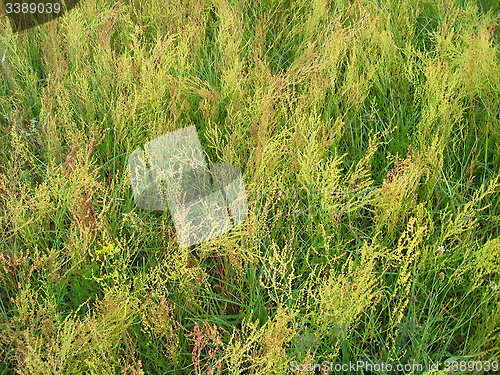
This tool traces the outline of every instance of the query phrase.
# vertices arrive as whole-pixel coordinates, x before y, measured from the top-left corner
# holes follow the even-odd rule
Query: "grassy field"
[[[360,374],[480,373],[500,360],[500,6],[498,1],[410,0],[262,1],[192,0],[82,0],[78,6],[59,19],[14,35],[6,17],[0,18],[0,374],[278,374],[303,373],[343,373],[331,367],[357,361],[378,366],[345,371]],[[191,248],[180,248],[170,212],[142,210],[134,204],[127,160],[131,151],[162,134],[195,124],[208,161],[237,164],[244,174],[249,214],[245,221],[226,234]]]

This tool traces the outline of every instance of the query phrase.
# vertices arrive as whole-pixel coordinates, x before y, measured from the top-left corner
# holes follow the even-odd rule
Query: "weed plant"
[[[262,1],[198,0],[82,0],[76,8],[51,22],[14,35],[5,15],[0,19],[0,374],[272,374],[305,373],[320,363],[418,364],[406,373],[446,373],[456,360],[455,373],[480,373],[479,364],[500,360],[500,99],[499,5],[497,1],[447,0],[266,0]],[[143,211],[134,204],[127,164],[130,152],[160,135],[194,124],[209,161],[237,164],[243,172],[249,209],[247,220],[227,234],[190,248],[180,248],[169,211]],[[389,373],[377,368],[364,373]]]

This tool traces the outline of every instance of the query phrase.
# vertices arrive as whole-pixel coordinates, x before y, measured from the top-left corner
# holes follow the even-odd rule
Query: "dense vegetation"
[[[0,226],[0,373],[37,374],[286,374],[307,364],[352,362],[421,364],[425,367],[407,373],[425,373],[433,363],[446,370],[446,360],[491,361],[500,358],[500,39],[498,2],[435,0],[238,1],[82,0],[76,8],[54,21],[14,35],[5,16],[0,20]],[[195,124],[208,160],[235,164],[243,170],[249,211],[246,221],[225,235],[191,248],[180,248],[169,212],[140,210],[134,202],[127,165],[129,153],[159,135]]]

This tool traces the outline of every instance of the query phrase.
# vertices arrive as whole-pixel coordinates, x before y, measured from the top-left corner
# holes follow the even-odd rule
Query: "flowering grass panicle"
[[[0,16],[0,247],[0,373],[39,374],[145,374],[166,373],[275,374],[304,373],[318,362],[420,363],[426,366],[460,356],[481,364],[499,358],[499,230],[500,100],[499,7],[496,1],[404,0],[275,1],[179,0],[107,1],[85,0],[59,18],[19,33],[13,33],[8,16]],[[209,162],[239,165],[245,184],[249,216],[229,232],[196,246],[180,248],[171,211],[142,210],[134,200],[127,161],[132,151],[161,135],[194,124]]]

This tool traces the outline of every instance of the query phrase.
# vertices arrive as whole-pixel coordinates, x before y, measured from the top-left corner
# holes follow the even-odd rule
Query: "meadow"
[[[346,373],[464,374],[497,372],[500,350],[500,6],[497,0],[246,0],[83,0],[57,20],[14,34],[3,10],[0,22],[0,374],[273,374],[342,373],[316,364],[380,363],[409,365],[403,372],[361,368]],[[207,161],[231,163],[242,169],[248,205],[248,218],[230,232],[198,245],[181,249],[170,212],[141,210],[133,199],[127,158],[134,149],[163,134],[195,124]]]

